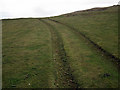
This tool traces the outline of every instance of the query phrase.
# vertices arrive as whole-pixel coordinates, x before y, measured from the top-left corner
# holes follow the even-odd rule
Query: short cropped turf
[[[72,32],[71,33],[70,29],[62,25],[57,24],[53,22],[46,20],[48,22],[52,24],[61,35],[63,39],[64,43],[64,46],[68,56],[70,57],[69,61],[68,61],[72,69],[72,74],[73,74],[75,78],[78,82],[80,86],[78,87],[83,88],[91,88],[89,87],[96,88],[96,87],[98,88],[102,87],[105,88],[109,87],[109,88],[113,87],[117,87],[118,85],[118,70],[113,63],[114,62],[111,62],[101,55],[100,55],[94,50],[88,47],[87,43],[84,41],[82,37],[81,38]],[[108,77],[104,76],[105,73],[108,73],[112,76]]]
[[[87,36],[92,40],[109,52],[113,54],[114,56],[118,57],[118,6],[111,6],[113,7],[106,8],[102,10],[101,8],[99,11],[99,9],[95,11],[88,11],[72,13],[67,15],[63,15],[59,17],[56,17],[52,18],[52,19],[60,21],[69,25],[77,29]]]
[[[10,19],[2,20],[2,87],[5,88],[118,88],[119,84],[118,80],[119,74],[119,69],[117,64],[111,61],[111,59],[106,57],[105,55],[100,53],[96,51],[96,49],[91,46],[89,42],[85,40],[82,36],[74,32],[68,27],[50,20],[47,18],[23,18],[19,19]],[[49,18],[63,23],[75,28],[84,34],[104,49],[109,52],[116,57],[118,57],[118,26],[117,22],[118,18],[117,16],[118,12],[117,13],[118,6],[114,6],[103,9],[98,9],[71,13],[55,17],[51,17]]]
[[[54,69],[52,64],[53,64],[51,60],[52,59],[51,44],[51,36],[49,30],[44,24],[40,22],[36,19],[21,19],[19,20],[9,20],[3,21],[3,87],[21,87],[25,88],[30,87],[34,88],[39,87],[43,88],[54,87],[52,82],[54,81],[53,73]]]

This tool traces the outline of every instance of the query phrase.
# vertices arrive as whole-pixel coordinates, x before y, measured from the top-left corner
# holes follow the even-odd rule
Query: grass
[[[40,86],[44,88],[47,87],[51,87],[51,82],[53,81],[53,77],[52,73],[54,69],[52,64],[53,64],[51,60],[52,59],[51,46],[51,36],[49,30],[44,24],[40,22],[36,19],[23,19],[21,20],[17,20],[3,21],[3,62],[3,87],[12,87],[12,85],[16,85],[16,87],[38,87]],[[8,27],[7,29],[5,28]],[[31,85],[28,84],[30,83]],[[9,23],[10,22],[12,23]],[[25,24],[26,23],[28,24]]]
[[[64,47],[67,53],[67,55],[71,58],[68,61],[72,69],[73,73],[72,73],[78,82],[80,86],[78,87],[86,88],[90,88],[90,87],[94,88],[96,87],[100,88],[101,87],[103,88],[118,87],[118,71],[114,64],[111,62],[107,60],[102,56],[101,56],[95,51],[88,47],[87,43],[85,43],[83,39],[78,36],[77,36],[70,31],[69,28],[63,26],[50,21],[47,21],[51,24],[58,30],[61,35],[63,39],[64,43]],[[112,76],[110,77],[104,77],[102,76],[106,73],[108,73]]]
[[[107,58],[96,51],[96,49],[92,48],[86,40],[82,37],[76,33],[75,33],[69,28],[61,24],[51,21],[46,18],[42,19],[35,19],[29,18],[26,19],[3,20],[2,25],[2,42],[3,40],[2,49],[2,83],[3,88],[69,88],[73,87],[86,88],[118,88],[118,78],[119,74],[117,66]],[[117,14],[117,7],[110,7],[102,11],[91,11],[79,12],[61,16],[55,17],[51,17],[51,19],[60,21],[75,28],[84,34],[107,51],[111,53],[118,58],[118,45],[117,47],[118,42],[117,19],[118,21]]]
[[[56,17],[52,18],[52,19],[60,21],[69,25],[79,30],[80,31],[92,40],[102,47],[107,51],[111,53],[115,56],[118,57],[118,8],[117,6],[115,7],[111,7],[103,11],[95,11],[89,12],[91,11],[87,12],[88,11],[84,12],[78,12],[77,16],[75,13],[75,15],[73,14],[75,16],[67,16],[69,17],[62,15],[64,16]]]

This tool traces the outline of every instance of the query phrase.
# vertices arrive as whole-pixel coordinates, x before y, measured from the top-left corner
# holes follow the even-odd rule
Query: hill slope
[[[33,18],[23,19],[19,19],[3,20],[3,33],[2,31],[3,36],[2,41],[3,39],[3,56],[2,54],[3,62],[3,88],[118,88],[118,75],[119,77],[118,69],[119,71],[118,62],[118,27],[117,23],[118,17],[117,18],[118,11],[117,13],[118,6],[108,7],[110,8],[99,9],[97,8],[84,11],[76,12],[55,17],[45,18],[41,19],[39,18],[31,19]],[[96,45],[100,46],[100,47],[94,46]],[[92,43],[94,41],[95,45]],[[110,55],[105,53],[110,53]],[[97,49],[101,48],[103,49]]]
[[[117,57],[118,57],[118,6],[111,6],[113,7],[99,8],[95,8],[87,10],[81,11],[76,12],[64,15],[60,17],[52,18],[55,20],[57,20],[69,25],[77,29],[87,36],[88,37],[93,41],[95,42],[106,50],[111,53]]]

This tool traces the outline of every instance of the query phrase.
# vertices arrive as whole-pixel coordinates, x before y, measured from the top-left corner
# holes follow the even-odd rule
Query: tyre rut
[[[49,27],[51,34],[52,46],[53,52],[52,50],[53,55],[53,59],[56,63],[56,65],[59,61],[60,65],[58,64],[57,66],[59,67],[58,70],[60,73],[59,72],[60,76],[56,79],[58,79],[59,77],[60,81],[62,81],[63,86],[66,87],[66,86],[72,88],[76,88],[80,87],[80,86],[75,79],[71,72],[72,72],[71,68],[68,62],[69,58],[67,55],[65,50],[64,47],[63,41],[60,35],[55,29],[52,25],[47,22],[43,20],[39,19],[41,21]],[[55,56],[57,52],[57,54],[59,58],[60,59],[54,58],[54,54]],[[59,85],[55,83],[55,86],[59,87]]]
[[[71,29],[69,30],[71,30],[76,34],[81,36],[86,40],[88,40],[86,41],[92,44],[90,45],[93,45],[95,49],[97,49],[101,54],[102,55],[103,55],[115,62],[117,65],[119,69],[120,67],[120,59],[116,57],[109,52],[105,50],[100,46],[93,41],[85,35],[78,30],[73,27],[59,21],[58,21],[51,19],[47,19],[54,22],[65,26],[69,28]]]

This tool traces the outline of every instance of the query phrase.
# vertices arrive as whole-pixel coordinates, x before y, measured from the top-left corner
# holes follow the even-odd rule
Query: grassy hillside
[[[115,59],[108,57],[104,53],[100,53],[99,49],[94,48],[88,40],[74,30],[74,28],[84,34],[104,49],[109,52],[116,57],[118,57],[118,49],[117,43],[118,45],[117,16],[117,7],[112,7],[105,9],[95,9],[79,12],[63,15],[62,16],[40,19],[39,18],[33,19],[19,19],[3,20],[2,25],[3,29],[2,31],[3,39],[2,37],[3,45],[2,49],[3,51],[2,57],[3,59],[2,63],[3,65],[3,88],[118,88],[118,75],[119,77],[118,69],[118,65],[111,61]],[[58,23],[51,20],[55,20],[64,23],[62,24]]]
[[[60,21],[73,27],[77,29],[87,36],[92,40],[109,52],[113,54],[114,56],[118,57],[118,6],[113,6],[100,9],[102,8],[98,8],[87,10],[80,12],[76,12],[69,14],[64,15],[60,17],[52,18],[52,19]]]
[[[39,19],[20,19],[16,20],[7,20],[3,21],[3,87],[14,87],[14,85],[17,87],[48,87],[50,86],[51,88],[54,80],[53,75],[52,73],[55,71],[53,63],[51,62],[52,58],[51,45],[51,35],[48,28],[42,23],[37,20]],[[30,82],[30,86],[29,84]]]

